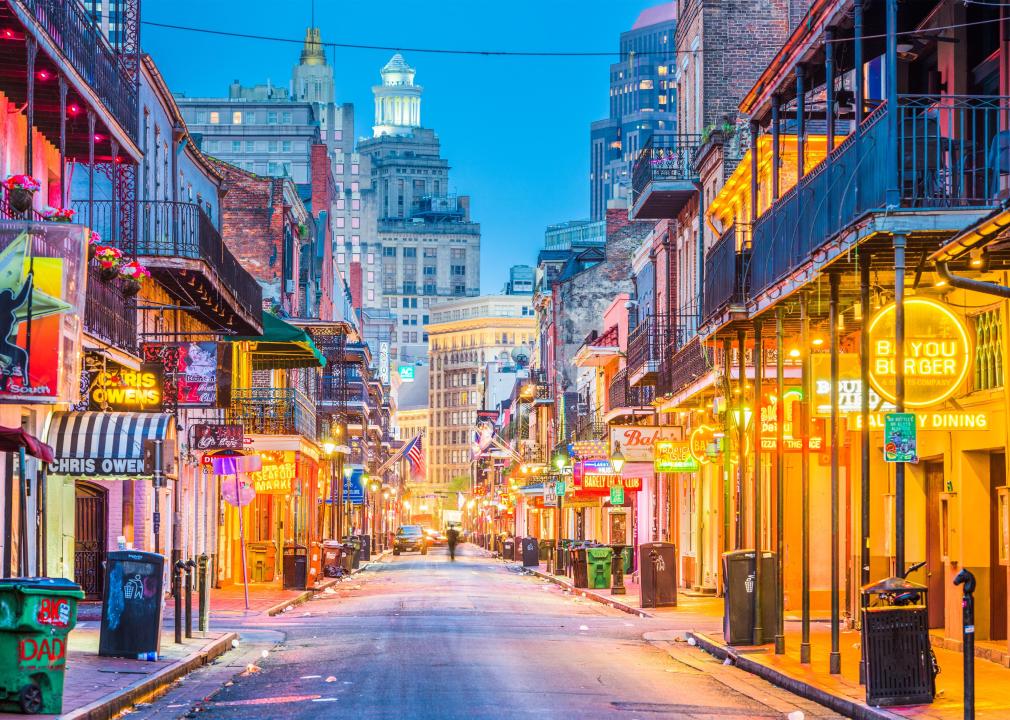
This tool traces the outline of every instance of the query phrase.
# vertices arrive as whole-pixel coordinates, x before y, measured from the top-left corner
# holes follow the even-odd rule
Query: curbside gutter
[[[229,650],[237,636],[235,632],[229,632],[204,646],[189,656],[163,668],[157,672],[133,683],[90,704],[58,716],[63,720],[109,720],[125,710],[139,703],[150,700],[166,691],[173,683],[197,669],[208,664]]]
[[[644,618],[653,618],[653,615],[643,610],[619,601],[612,596],[607,596],[585,588],[577,588],[572,584],[561,578],[527,567],[519,566],[521,570],[540,578],[550,581],[574,593],[582,594],[587,598],[629,614]]]
[[[835,712],[857,720],[908,720],[905,717],[880,708],[876,708],[843,696],[834,694],[812,684],[798,679],[754,660],[743,654],[738,653],[731,648],[715,641],[702,633],[690,631],[685,633],[686,637],[695,639],[698,647],[720,660],[729,659],[732,664],[740,669],[757,676],[800,697],[813,701]]]

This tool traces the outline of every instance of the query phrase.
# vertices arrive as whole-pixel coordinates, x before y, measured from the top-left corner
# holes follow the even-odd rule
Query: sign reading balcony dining
[[[624,457],[626,462],[654,462],[655,456],[654,446],[658,440],[683,441],[683,428],[679,426],[665,426],[619,425],[611,427],[610,439],[611,443],[611,457],[618,449]]]
[[[910,408],[923,408],[940,404],[962,387],[971,366],[972,346],[966,324],[947,305],[925,298],[916,297],[904,300],[905,316],[904,367],[905,381],[905,405]],[[882,397],[891,402],[895,402],[896,356],[895,325],[896,305],[892,303],[882,308],[871,320],[867,328],[870,341],[869,378],[871,385]]]

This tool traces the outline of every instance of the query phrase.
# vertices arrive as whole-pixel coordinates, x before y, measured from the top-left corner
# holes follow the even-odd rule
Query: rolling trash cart
[[[588,583],[588,587],[594,589],[605,589],[611,587],[611,571],[613,551],[610,547],[590,547],[586,549]]]
[[[0,653],[7,659],[0,668],[0,710],[17,711],[28,714],[61,714],[67,647],[67,637],[76,624],[78,601],[85,598],[80,586],[68,580],[53,578],[13,578],[0,580]]]

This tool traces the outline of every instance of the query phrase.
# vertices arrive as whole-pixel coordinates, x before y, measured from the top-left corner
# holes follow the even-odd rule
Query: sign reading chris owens
[[[145,475],[143,458],[73,458],[59,457],[49,467],[49,473],[57,475],[120,476]]]

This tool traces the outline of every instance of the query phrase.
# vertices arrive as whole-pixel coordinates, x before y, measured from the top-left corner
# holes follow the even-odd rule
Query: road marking
[[[321,698],[316,698],[311,701],[313,702],[336,702],[338,698],[334,697],[319,697]]]
[[[300,679],[304,680],[313,679],[317,679],[321,678],[321,675],[307,675],[305,676],[301,676]]]
[[[291,703],[315,700],[321,697],[317,694],[311,695],[295,695],[260,698],[254,698],[242,700],[224,701],[213,702],[214,705],[222,707],[253,706]]]

